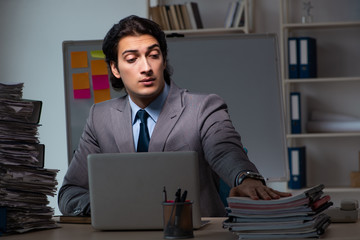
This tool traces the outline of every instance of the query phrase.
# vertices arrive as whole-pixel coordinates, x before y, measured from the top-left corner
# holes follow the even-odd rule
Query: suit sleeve
[[[81,215],[85,216],[90,214],[90,202],[89,195],[88,178],[87,155],[90,153],[96,153],[100,151],[95,136],[92,118],[95,106],[95,105],[90,108],[89,116],[79,143],[78,149],[75,152],[66,174],[64,178],[63,184],[59,191],[58,202],[59,208],[61,212],[65,215]]]
[[[248,170],[258,172],[257,168],[249,159],[243,147],[239,133],[235,129],[231,121],[226,103],[219,96],[212,94],[207,96],[202,102],[198,112],[198,121],[200,132],[200,136],[202,140],[202,145],[205,157],[211,167],[229,186],[235,186],[235,181],[236,177],[241,171]]]

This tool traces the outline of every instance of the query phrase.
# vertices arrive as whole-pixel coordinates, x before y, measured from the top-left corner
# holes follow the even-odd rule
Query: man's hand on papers
[[[247,178],[239,185],[231,189],[229,196],[232,197],[249,197],[254,200],[258,200],[261,199],[265,200],[278,199],[282,197],[287,197],[291,196],[291,193],[281,192],[278,191],[273,189],[266,186],[259,180],[248,178]]]

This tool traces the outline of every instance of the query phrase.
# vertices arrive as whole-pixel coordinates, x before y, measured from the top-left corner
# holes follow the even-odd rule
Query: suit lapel
[[[182,102],[181,96],[182,96],[181,92],[182,90],[177,87],[173,82],[171,82],[170,89],[169,93],[159,117],[150,140],[149,147],[149,151],[164,151],[166,141],[168,137],[175,125],[182,113],[184,109]]]
[[[133,136],[131,118],[131,110],[127,96],[119,99],[111,108],[111,124],[113,125],[114,133],[114,138],[117,146],[120,152],[134,152],[135,150]]]

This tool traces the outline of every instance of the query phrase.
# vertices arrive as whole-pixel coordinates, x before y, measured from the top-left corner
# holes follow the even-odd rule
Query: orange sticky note
[[[108,100],[112,99],[111,98],[110,93],[110,88],[106,89],[96,90],[94,90],[94,103],[97,103],[102,102]]]
[[[106,75],[108,74],[106,62],[103,60],[92,60],[91,63],[91,71],[92,75]]]
[[[86,71],[85,73],[73,73],[72,75],[73,85],[73,89],[89,89],[90,87],[89,79],[89,75]]]
[[[71,52],[71,67],[74,68],[87,68],[88,66],[87,53],[86,51],[83,51],[79,52]]]

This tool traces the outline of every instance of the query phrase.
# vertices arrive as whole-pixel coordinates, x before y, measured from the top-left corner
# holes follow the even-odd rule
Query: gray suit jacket
[[[242,147],[240,136],[235,130],[229,117],[226,104],[219,96],[212,94],[207,95],[191,93],[184,89],[179,88],[171,82],[168,96],[154,129],[149,144],[149,151],[196,151],[199,156],[201,200],[201,216],[225,216],[225,209],[218,192],[220,177],[230,186],[234,186],[236,176],[240,171],[249,170],[257,172],[256,168],[249,160]],[[87,154],[94,153],[135,152],[135,150],[131,125],[131,109],[127,97],[122,97],[103,102],[92,106],[77,150],[74,155],[64,179],[63,184],[59,192],[59,206],[62,214],[85,214],[90,212],[87,167]]]

